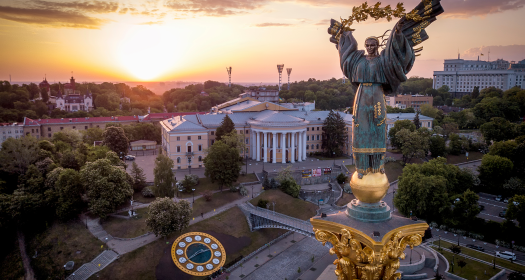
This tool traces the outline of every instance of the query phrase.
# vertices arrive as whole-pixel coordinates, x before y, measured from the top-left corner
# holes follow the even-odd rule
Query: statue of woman
[[[384,45],[383,37],[367,37],[364,43],[366,51],[358,50],[358,44],[351,31],[342,32],[340,23],[332,19],[331,25],[327,32],[333,35],[331,41],[335,43],[339,52],[341,68],[344,74],[357,89],[353,109],[353,117],[354,121],[352,143],[355,162],[357,171],[352,178],[350,183],[358,199],[365,202],[377,202],[381,199],[388,188],[388,181],[385,174],[384,165],[386,151],[387,129],[386,121],[387,116],[385,100],[384,96],[395,92],[400,84],[407,80],[406,76],[413,66],[417,52],[423,48],[414,50],[414,46],[429,38],[424,29],[443,11],[439,0],[423,0],[410,14],[400,19]],[[355,188],[369,189],[375,187],[379,190],[371,197],[366,198],[356,192]],[[362,179],[367,179],[365,183],[359,183]],[[383,51],[379,52],[380,47],[384,47]],[[373,175],[372,177],[364,178],[368,175]]]

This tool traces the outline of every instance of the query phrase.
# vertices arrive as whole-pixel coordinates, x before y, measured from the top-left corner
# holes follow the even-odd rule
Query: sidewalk
[[[149,234],[133,239],[126,239],[122,240],[116,239],[112,239],[107,242],[108,247],[115,251],[120,255],[130,252],[143,246],[155,241],[160,238],[155,236],[154,234]],[[212,217],[229,209],[235,207],[239,204],[244,203],[252,199],[251,187],[248,190],[248,195],[238,200],[236,200],[224,205],[221,207],[209,212],[204,213],[204,218],[200,217],[200,213],[193,213],[192,221],[190,219],[190,225],[197,223],[205,219]],[[96,227],[101,227],[97,219],[88,218],[88,228],[92,229]],[[254,197],[258,195],[262,190],[262,184],[254,185]],[[149,205],[147,204],[141,204],[140,206],[134,207],[134,209],[146,207]]]

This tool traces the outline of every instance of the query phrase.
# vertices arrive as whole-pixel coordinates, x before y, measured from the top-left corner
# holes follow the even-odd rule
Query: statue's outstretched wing
[[[421,43],[429,38],[428,34],[425,30],[431,23],[435,21],[437,16],[445,11],[441,5],[441,0],[422,0],[422,2],[418,5],[409,13],[408,13],[397,22],[396,28],[402,23],[401,31],[405,36],[408,40],[410,45],[413,47]]]

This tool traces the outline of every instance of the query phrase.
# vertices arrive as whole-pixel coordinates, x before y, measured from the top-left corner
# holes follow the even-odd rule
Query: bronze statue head
[[[378,56],[379,42],[379,40],[375,37],[368,37],[365,41],[365,47],[368,53],[368,56]]]

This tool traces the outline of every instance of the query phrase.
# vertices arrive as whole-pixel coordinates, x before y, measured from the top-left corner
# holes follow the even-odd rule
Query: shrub
[[[211,201],[212,199],[212,192],[209,190],[205,190],[207,191],[204,191],[200,194],[204,197],[205,201]]]
[[[184,191],[188,193],[193,191],[191,189],[199,183],[199,179],[197,175],[193,174],[187,174],[189,175],[185,175],[185,176],[181,183],[184,187]]]
[[[237,192],[238,190],[236,186],[231,185],[230,187],[229,185],[229,190],[232,192]]]
[[[152,188],[146,187],[144,189],[143,187],[141,194],[142,192],[143,197],[154,197],[154,192],[150,189]]]
[[[278,182],[273,178],[270,180],[270,188],[275,189],[277,189],[279,186]]]
[[[284,193],[288,194],[293,197],[296,198],[298,197],[300,189],[301,189],[300,185],[299,185],[292,179],[285,179],[285,180],[281,182],[280,188]]]
[[[352,189],[351,189],[350,185],[344,185],[343,187],[343,191],[350,194],[352,193]]]
[[[248,194],[248,192],[245,186],[243,185],[242,184],[239,190],[240,194],[243,196],[247,196]]]
[[[270,202],[267,200],[263,199],[259,199],[257,203],[257,206],[261,208],[266,208],[266,205]]]
[[[340,184],[346,183],[344,182],[349,178],[342,173],[340,173],[336,178],[337,182]]]

